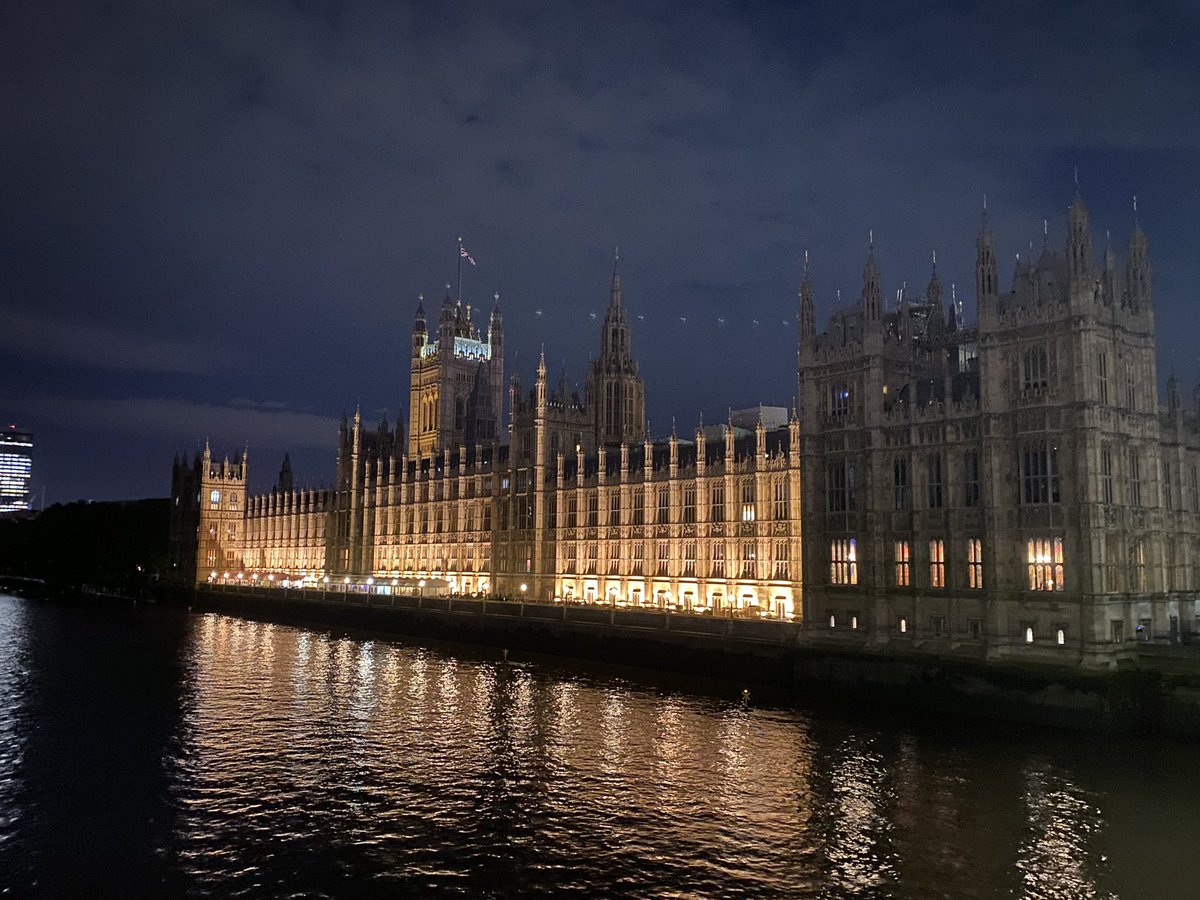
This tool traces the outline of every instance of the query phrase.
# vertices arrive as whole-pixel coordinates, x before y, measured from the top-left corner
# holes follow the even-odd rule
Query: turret
[[[418,306],[416,311],[412,334],[412,352],[414,357],[419,357],[422,349],[426,344],[428,338],[425,309],[423,303],[423,294],[418,294]]]

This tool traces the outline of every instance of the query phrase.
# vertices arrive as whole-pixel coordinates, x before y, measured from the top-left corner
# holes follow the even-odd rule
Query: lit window
[[[836,626],[836,615],[831,613],[828,620],[829,624],[829,628],[834,629]]]
[[[907,587],[910,583],[910,545],[908,541],[896,541],[894,545],[895,579],[896,586]]]
[[[1034,639],[1034,629],[1030,626],[1026,626],[1024,630],[1024,639],[1025,643],[1029,644],[1033,643]]]
[[[858,619],[857,615],[851,615],[850,620],[850,627],[853,631],[858,629]]]
[[[1060,646],[1064,646],[1066,637],[1065,633],[1065,629],[1063,627],[1059,627],[1056,632],[1056,643]]]
[[[945,562],[944,557],[945,551],[944,540],[936,539],[929,542],[929,548],[930,558],[929,562],[930,570],[930,587],[935,588],[945,588]]]
[[[221,492],[218,490],[212,490],[210,497],[210,503],[213,509],[219,507]]]
[[[970,589],[979,590],[983,588],[982,549],[982,540],[977,538],[970,538],[968,542],[968,585]]]
[[[1029,590],[1044,591],[1063,591],[1063,540],[1059,538],[1037,538],[1027,540],[1027,558]]]
[[[856,539],[851,538],[831,541],[831,562],[830,571],[831,583],[835,585],[857,585],[857,556]]]
[[[900,617],[898,620],[898,631],[902,634],[907,633],[908,625],[906,617]]]

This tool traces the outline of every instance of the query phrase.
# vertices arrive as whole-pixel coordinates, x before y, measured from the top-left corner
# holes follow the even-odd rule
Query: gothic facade
[[[432,341],[421,302],[413,329],[408,441],[399,425],[367,428],[359,412],[340,423],[334,483],[325,489],[297,490],[287,459],[274,488],[265,495],[247,496],[245,456],[217,465],[208,450],[193,462],[177,459],[174,478],[173,558],[180,573],[199,582],[356,584],[368,579],[384,591],[394,584],[437,586],[454,592],[639,606],[800,616],[800,450],[798,420],[749,429],[726,425],[653,441],[646,433],[645,388],[633,355],[620,277],[615,265],[599,352],[588,372],[584,396],[569,390],[564,376],[552,387],[543,356],[530,389],[515,374],[510,382],[508,441],[497,440],[503,370],[502,320],[497,299],[486,340],[471,323],[471,309],[446,297]]]
[[[806,271],[800,293],[799,385],[802,411],[806,600],[810,628],[825,640],[944,653],[1104,662],[1133,640],[1176,640],[1197,627],[1200,547],[1197,418],[1183,413],[1175,377],[1169,382],[1167,411],[1160,411],[1156,388],[1154,315],[1146,237],[1135,221],[1123,274],[1111,247],[1094,260],[1086,207],[1077,196],[1069,211],[1065,252],[1044,244],[1037,258],[1019,259],[1009,290],[1001,289],[995,236],[985,220],[977,239],[976,280],[978,325],[965,325],[955,297],[948,303],[935,265],[925,294],[885,309],[878,264],[869,252],[859,303],[835,313],[826,331],[816,333],[812,282]]]
[[[287,464],[270,493],[246,495],[247,454],[217,463],[208,450],[191,463],[177,459],[173,483],[172,553],[180,573],[195,580],[401,585],[430,584],[461,593],[802,617],[806,639],[886,651],[1035,659],[1073,665],[1110,665],[1137,640],[1174,641],[1200,630],[1200,392],[1186,411],[1173,375],[1161,410],[1157,393],[1153,296],[1146,238],[1136,220],[1122,267],[1110,246],[1095,260],[1086,208],[1078,196],[1069,211],[1065,247],[1019,258],[1009,288],[1001,289],[996,239],[985,218],[976,243],[977,323],[967,323],[953,288],[948,298],[935,264],[925,292],[886,304],[880,267],[870,247],[858,303],[835,311],[824,331],[817,332],[815,287],[806,267],[799,293],[798,402],[790,417],[769,415],[652,440],[646,430],[644,385],[634,359],[620,276],[615,268],[597,356],[589,368],[583,396],[550,379],[542,358],[532,385],[509,379],[505,436],[503,330],[498,298],[485,337],[472,322],[472,310],[446,297],[433,333],[419,304],[412,335],[409,425],[366,427],[359,413],[340,424],[334,482],[320,490],[296,490]]]

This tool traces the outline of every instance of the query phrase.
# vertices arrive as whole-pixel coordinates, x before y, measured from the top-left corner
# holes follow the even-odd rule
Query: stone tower
[[[622,303],[622,288],[618,267],[619,255],[614,258],[614,264],[610,300],[603,323],[600,355],[591,363],[586,390],[588,407],[594,411],[597,443],[603,447],[641,442],[645,433],[645,388],[630,348],[630,331],[626,311]]]
[[[502,318],[497,293],[486,338],[473,322],[471,306],[452,300],[448,285],[435,330],[431,335],[427,326],[423,300],[418,305],[412,335],[408,455],[414,458],[429,457],[460,445],[490,442],[500,434],[499,427],[503,412],[503,337]]]
[[[244,451],[231,461],[227,455],[220,464],[214,460],[207,441],[203,453],[189,466],[186,455],[176,461],[173,471],[171,513],[171,562],[178,578],[200,583],[241,567],[241,553],[243,545],[248,452]]]

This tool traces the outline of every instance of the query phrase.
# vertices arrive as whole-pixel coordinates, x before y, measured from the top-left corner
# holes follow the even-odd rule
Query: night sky
[[[288,448],[302,482],[319,485],[331,476],[338,415],[360,403],[367,420],[407,415],[409,337],[418,291],[435,310],[454,274],[459,234],[479,265],[464,272],[464,300],[490,310],[492,290],[501,291],[510,371],[530,378],[542,343],[552,372],[581,385],[606,301],[616,245],[654,433],[722,420],[728,408],[793,400],[796,293],[805,248],[810,250],[820,318],[857,298],[871,228],[887,294],[924,289],[935,248],[943,280],[957,283],[972,321],[974,242],[985,192],[1008,287],[1015,254],[1041,245],[1042,219],[1061,246],[1077,168],[1098,255],[1109,227],[1123,267],[1135,193],[1151,247],[1163,378],[1173,363],[1189,392],[1200,372],[1200,240],[1200,5],[1192,1],[1131,3],[541,3],[161,2],[10,0],[0,6],[0,415],[36,432],[35,489],[52,501],[166,496],[174,450],[250,446],[252,487],[268,489]]]

